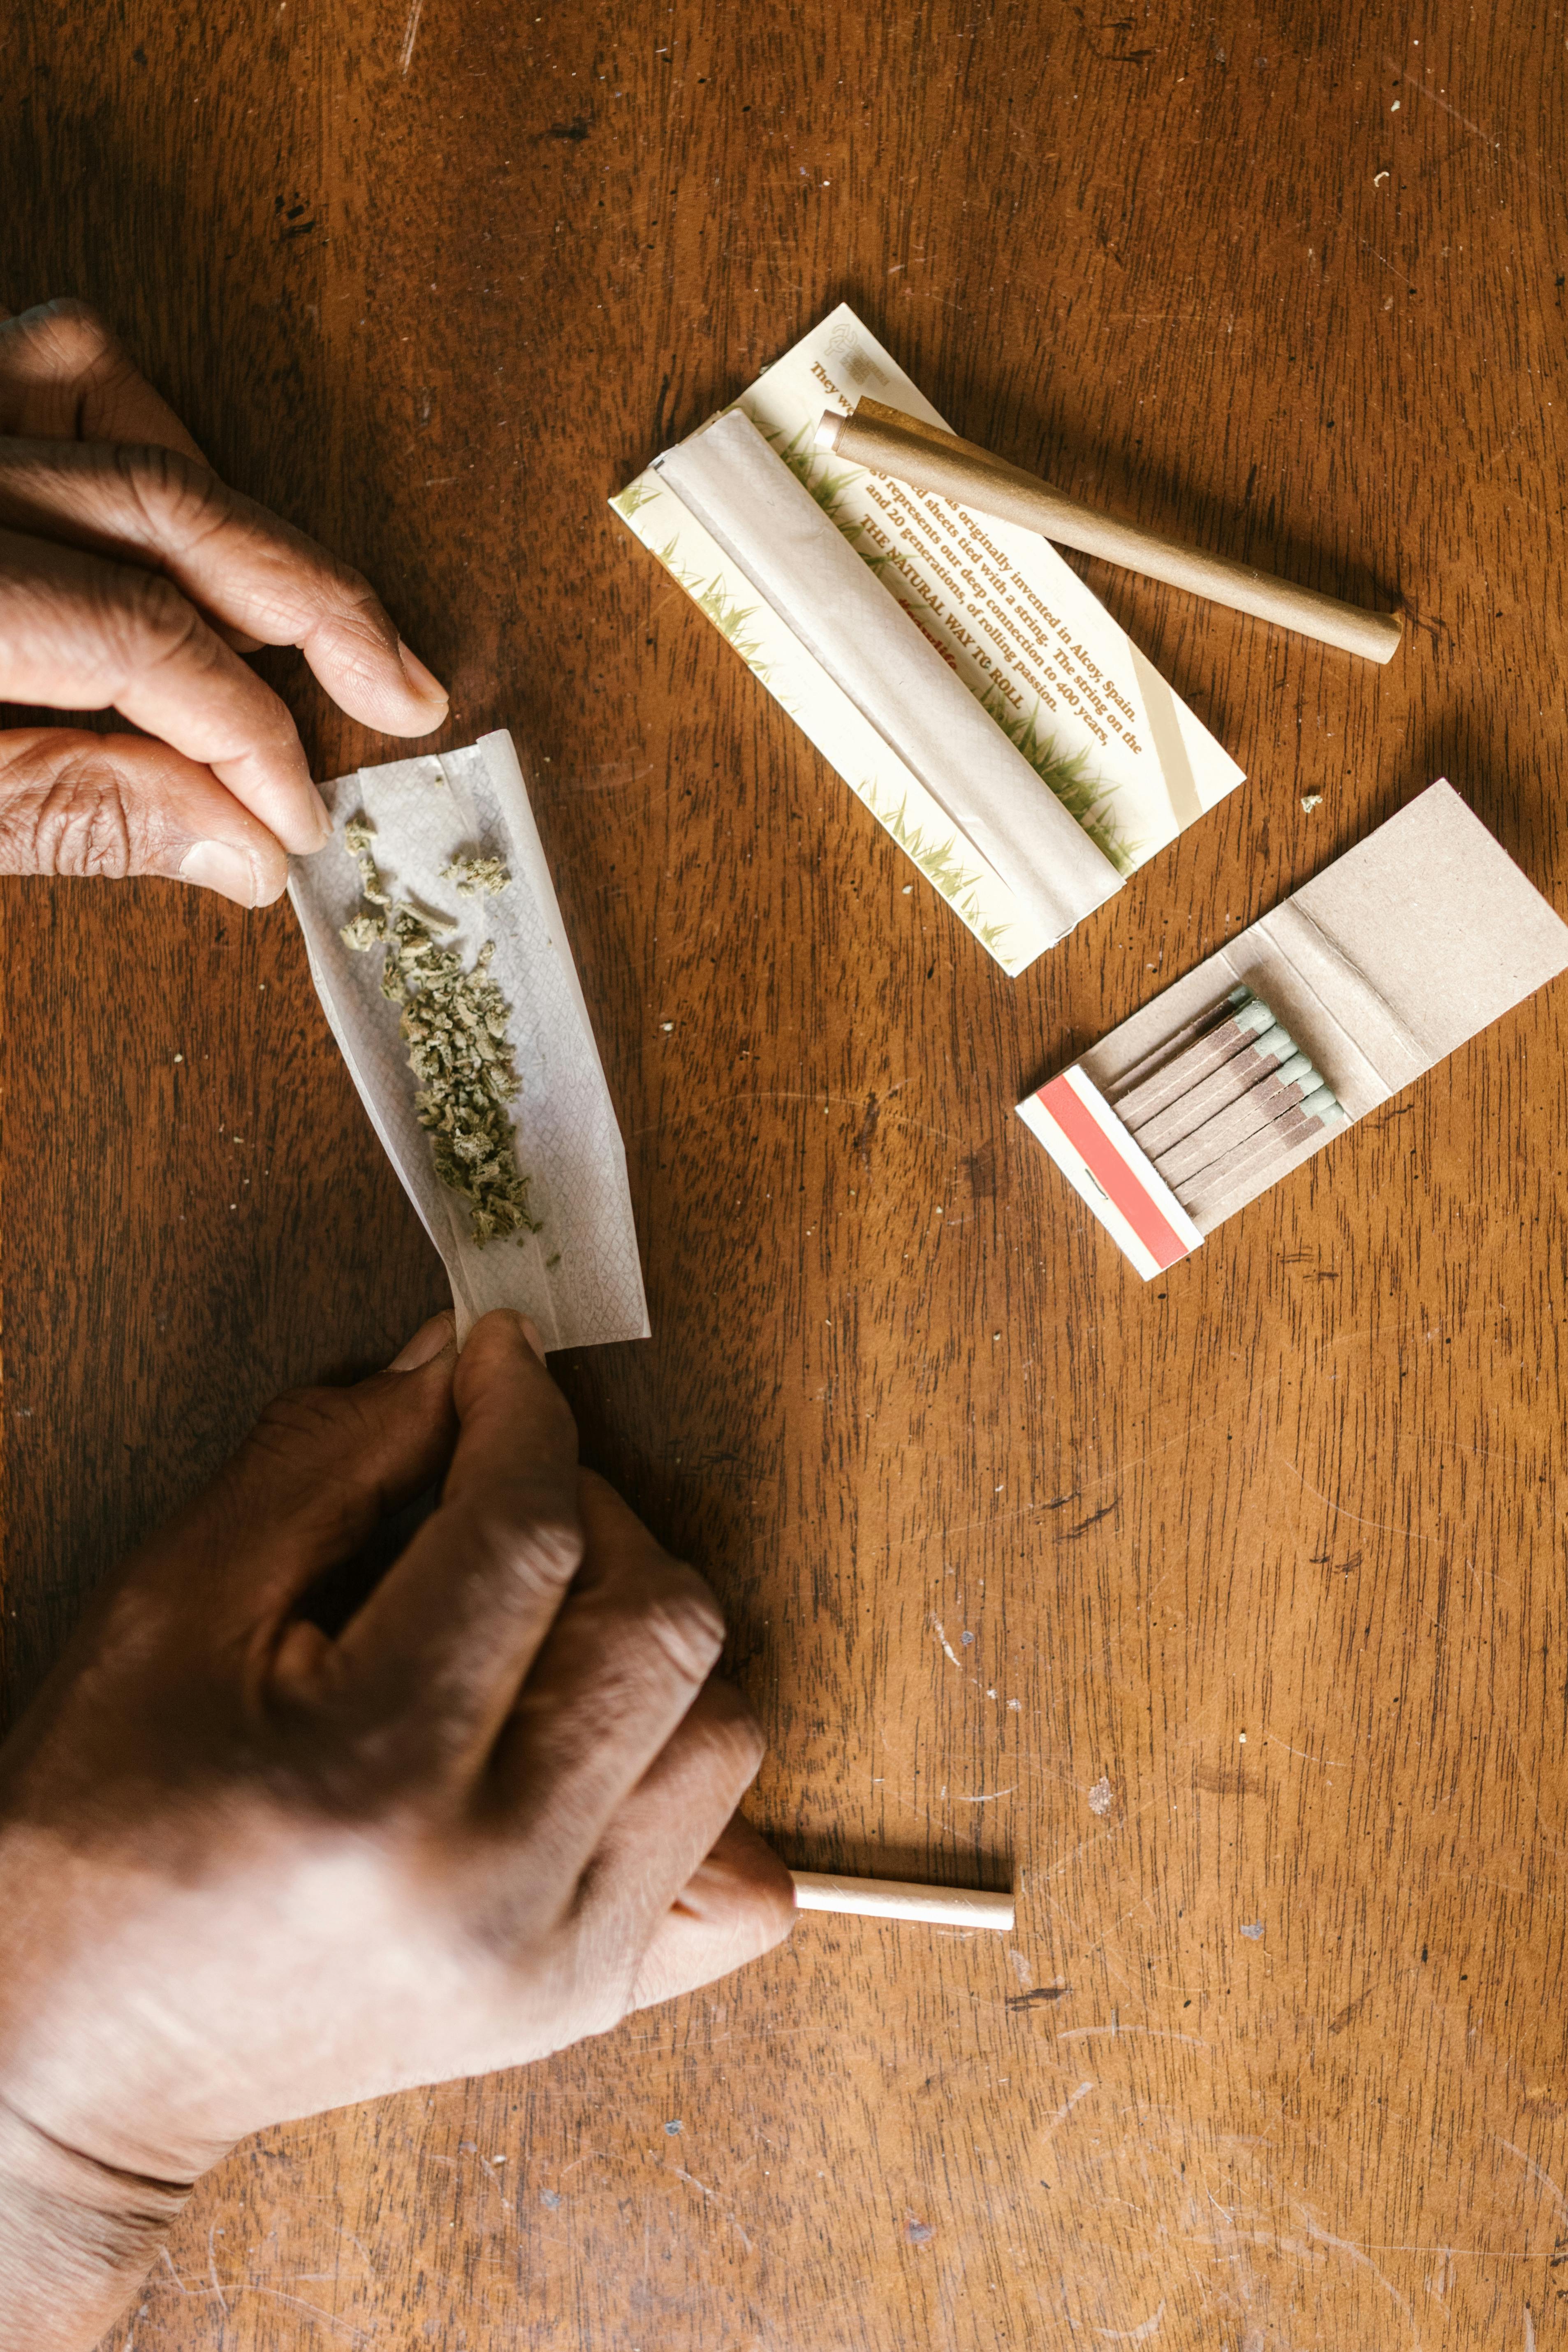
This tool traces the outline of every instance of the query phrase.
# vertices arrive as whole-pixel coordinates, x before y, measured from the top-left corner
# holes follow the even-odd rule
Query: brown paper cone
[[[1387,663],[1402,642],[1403,624],[1400,614],[1370,612],[1177,542],[1085,507],[1039,479],[979,447],[879,403],[863,398],[850,416],[826,412],[818,430],[817,446],[900,481],[1037,531],[1047,539],[1378,663]]]

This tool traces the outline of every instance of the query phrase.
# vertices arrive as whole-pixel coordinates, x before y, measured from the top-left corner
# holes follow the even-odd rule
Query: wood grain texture
[[[1445,771],[1559,907],[1568,906],[1563,799],[1564,159],[1561,12],[1147,5],[580,4],[25,5],[4,28],[5,299],[77,290],[103,305],[227,473],[362,564],[454,694],[453,742],[504,723],[518,736],[627,1142],[655,1339],[558,1361],[594,1457],[721,1588],[772,1748],[752,1810],[797,1865],[1021,1887],[1010,1939],[809,1919],[767,1964],[544,2066],[268,2132],[212,2175],[114,2352],[575,2346],[586,2352],[891,2352],[898,2347],[1470,2347],[1568,2344],[1563,1346],[1568,1324],[1563,987],[1527,1004],[1144,1289],[1010,1117],[1014,1098]],[[1093,565],[1086,574],[1252,778],[1018,983],[1003,978],[604,504],[606,495],[846,296],[967,436],[1141,520],[1361,603],[1405,601],[1411,641],[1384,674]],[[13,1703],[34,1685],[102,1564],[206,1474],[277,1384],[384,1360],[440,1295],[440,1276],[335,1061],[286,910],[246,920],[169,886],[6,885],[5,1625]],[[321,773],[389,755],[275,658]]]

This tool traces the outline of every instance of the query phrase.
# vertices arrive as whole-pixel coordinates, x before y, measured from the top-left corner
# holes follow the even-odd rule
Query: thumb
[[[437,1480],[448,1463],[457,1429],[450,1391],[457,1351],[450,1312],[430,1319],[384,1371],[349,1386],[299,1389],[276,1398],[216,1479],[150,1548],[189,1602],[188,1561],[202,1558],[213,1571],[215,1604],[245,1622],[270,1621],[293,1602],[319,1574],[342,1563],[372,1538],[381,1522],[416,1498]]]
[[[751,1824],[737,1812],[657,1928],[637,1972],[627,2008],[640,2010],[688,1992],[761,1956],[789,1935],[796,1916],[793,1884],[784,1864]]]
[[[268,905],[280,895],[287,880],[288,856],[274,835],[245,808],[206,768],[149,736],[102,735],[72,730],[35,729],[0,734],[0,873],[100,876],[158,875],[205,887],[245,907]]]

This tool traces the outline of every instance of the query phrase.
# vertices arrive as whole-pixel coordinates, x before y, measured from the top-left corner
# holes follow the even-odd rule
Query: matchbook
[[[1019,1116],[1146,1280],[1189,1255],[1215,1227],[1568,966],[1568,928],[1446,781],[1436,782],[1375,832],[1017,1106]]]

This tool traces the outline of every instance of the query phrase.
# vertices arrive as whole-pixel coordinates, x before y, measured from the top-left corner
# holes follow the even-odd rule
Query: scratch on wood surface
[[[1367,2251],[1373,2253],[1431,2254],[1447,2259],[1537,2263],[1552,2260],[1546,2252],[1487,2246],[1467,2248],[1429,2242],[1369,2242]]]
[[[1469,135],[1486,144],[1501,164],[1522,172],[1541,186],[1555,190],[1560,184],[1552,175],[1531,165],[1504,150],[1501,141],[1429,86],[1423,77],[1413,72],[1398,61],[1387,58],[1384,62],[1385,70],[1398,71],[1406,85],[1417,90],[1422,97],[1455,121]]]
[[[1152,1445],[1124,1460],[1119,1458],[1102,1472],[1089,1475],[1066,1496],[1044,1502],[1030,1501],[953,1524],[946,1530],[949,1542],[980,1526],[989,1527],[1060,1508],[1112,1481],[1124,1480],[1177,1450],[1190,1450],[1196,1436],[1234,1415],[1234,1407],[1224,1402],[1209,1412],[1190,1415],[1178,1433]],[[1253,1390],[1248,1420],[1260,1418],[1264,1404],[1281,1386],[1285,1374],[1277,1371]],[[944,1130],[930,1129],[943,1142],[949,1139]],[[1162,1583],[1173,1572],[1168,1570]],[[1346,1334],[1347,1340],[1360,1335]]]
[[[733,2214],[725,2207],[717,2191],[678,2165],[665,2168],[682,2180],[698,2189],[704,2199],[713,2204],[721,2216],[735,2232],[749,2253],[754,2251],[752,2240]]]
[[[1075,1540],[1100,1524],[1113,1513],[1117,1507],[1117,1497],[1112,1499],[1076,1525],[1062,1531],[1057,1539],[1061,1542]]]
[[[1272,1734],[1265,1734],[1266,1739],[1268,1743],[1279,1746],[1289,1753],[1316,1765],[1335,1769],[1350,1769],[1342,1760],[1316,1756],[1295,1748]]]
[[[1048,1869],[1038,1874],[1041,1885],[1062,1875],[1090,1848],[1106,1844],[1118,1833],[1116,1828],[1111,1826],[1093,1832],[1079,1841],[1069,1852]],[[1144,1802],[1130,1819],[1134,1824],[1152,1809],[1159,1800],[1152,1798]]]
[[[567,790],[574,794],[607,794],[626,790],[658,772],[656,763],[650,761],[620,760],[597,761],[577,771],[554,765],[550,780],[531,780],[531,799],[536,803],[562,797]],[[553,794],[546,786],[558,787]]]
[[[931,1626],[935,1633],[944,1654],[956,1666],[962,1668],[963,1664],[952,1647],[947,1638],[942,1622],[933,1615],[930,1619]]]
[[[1412,2307],[1368,2252],[1351,2240],[1334,2235],[1323,2229],[1308,2208],[1298,2205],[1293,2210],[1313,2242],[1347,2255],[1354,2265],[1364,2268],[1385,2292],[1402,2315],[1408,2328],[1414,2352],[1420,2352],[1420,2338]]]
[[[1292,2210],[1307,2234],[1306,2242],[1279,2230],[1239,2227],[1234,2215],[1207,2191],[1209,2204],[1221,2218],[1223,2229],[1184,2232],[1184,2242],[1208,2245],[1224,2253],[1251,2244],[1308,2261],[1319,2256],[1320,2248],[1348,2256],[1352,2266],[1368,2272],[1398,2309],[1408,2330],[1412,2352],[1423,2352],[1413,2308],[1365,2249],[1352,2241],[1326,2231],[1306,2208],[1297,2205]]]
[[[1391,1533],[1415,1543],[1429,1544],[1436,1540],[1434,1537],[1423,1535],[1413,1528],[1363,1517],[1321,1492],[1308,1482],[1296,1464],[1278,1448],[1270,1448],[1270,1458],[1282,1462],[1308,1495],[1311,1496],[1338,1516],[1377,1531]]]
[[[1047,2121],[1042,2132],[1042,2140],[1048,2139],[1075,2106],[1096,2088],[1093,2081],[1086,2080],[1079,2084]]]
[[[166,2247],[160,2247],[160,2257],[175,2287],[184,2297],[205,2300],[216,2295],[226,2316],[232,2311],[228,2296],[249,2293],[308,2311],[354,2346],[369,2341],[367,2331],[321,2305],[255,2279],[229,2280],[226,2290],[212,2269],[210,2284],[193,2286],[183,2278]]]
[[[1537,1830],[1551,1842],[1557,1853],[1561,1854],[1563,1843],[1560,1832],[1542,1816],[1539,1786],[1526,1771],[1516,1742],[1506,1730],[1500,1728],[1500,1736],[1513,1758],[1520,1785],[1530,1801]]]
[[[1135,2036],[1156,2039],[1205,2050],[1211,2046],[1207,2041],[1172,2031],[1139,2025],[1123,2025],[1116,2023],[1071,2029],[1054,2037],[1059,2044],[1087,2038],[1125,2038]]]
[[[1131,2330],[1117,2330],[1107,2328],[1097,2328],[1095,2334],[1102,2339],[1134,2344],[1147,2342],[1157,2333],[1163,2322],[1166,2308],[1166,2300],[1162,2298],[1154,2312],[1145,2320]]]
[[[315,2198],[308,2200],[319,2210],[330,2214],[335,2239],[338,2244],[346,2240],[362,2257],[373,2276],[378,2275],[378,2268],[375,2259],[361,2236],[337,2218],[331,2200],[322,2198]]]
[[[1343,2032],[1351,2022],[1372,2000],[1379,1989],[1378,1983],[1374,1982],[1342,2008],[1330,2021],[1327,2031],[1330,2036],[1335,2036]]]
[[[399,54],[399,70],[402,77],[406,78],[410,70],[421,17],[423,0],[412,0]]]
[[[209,2226],[207,2234],[208,2274],[221,2310],[227,2315],[229,2305],[217,2275],[216,2262],[215,2239],[216,2223]]]
[[[1408,273],[1395,263],[1392,262],[1364,237],[1359,237],[1358,242],[1364,249],[1373,251],[1382,266],[1405,282],[1408,283]]]
[[[357,2346],[371,2341],[369,2331],[320,2305],[257,2281],[229,2282],[230,2292],[255,2294],[306,2310],[321,2321],[335,2334],[345,2336],[350,2343]]]
[[[1152,1904],[1149,1896],[1145,1895],[1118,1916],[1087,1948],[1084,1957],[1088,1958],[1100,1952],[1110,1962],[1109,1946],[1110,1938],[1127,1920],[1131,1918],[1141,1909],[1148,1912],[1151,1917],[1155,1916]],[[1106,2031],[1116,2031],[1114,2027]]]

